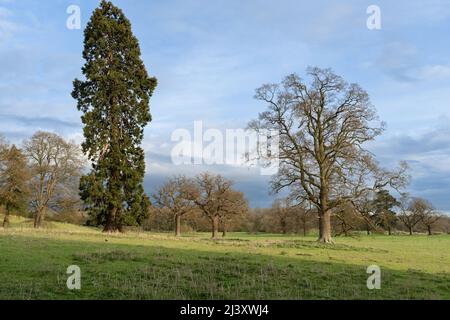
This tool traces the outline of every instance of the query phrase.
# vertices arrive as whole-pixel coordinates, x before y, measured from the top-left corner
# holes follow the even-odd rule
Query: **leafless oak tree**
[[[308,231],[308,223],[310,219],[314,212],[311,208],[306,208],[305,206],[301,205],[300,206],[296,206],[293,208],[293,212],[296,222],[297,226],[300,227],[302,232],[303,236],[306,236]],[[300,229],[298,229],[297,232],[298,234]]]
[[[272,181],[273,191],[278,192],[285,188],[290,188],[292,198],[312,203],[317,209],[319,217],[319,242],[332,243],[330,218],[334,207],[344,201],[349,201],[371,190],[389,185],[400,184],[404,182],[399,175],[380,169],[370,153],[364,147],[365,143],[371,141],[383,132],[383,123],[379,122],[374,108],[370,102],[368,94],[357,84],[349,84],[329,69],[309,68],[306,73],[312,78],[308,86],[297,74],[288,75],[281,84],[267,84],[257,89],[255,98],[267,104],[267,111],[260,113],[258,119],[249,123],[249,128],[257,131],[266,130],[276,130],[279,134],[279,171]]]
[[[356,211],[353,205],[349,203],[344,203],[336,208],[334,212],[334,219],[336,227],[334,231],[337,236],[343,234],[346,236],[348,236],[352,230],[356,230],[360,224],[364,224],[364,220],[363,216]]]
[[[249,209],[248,207],[248,203],[244,196],[243,192],[233,190],[229,190],[224,196],[223,204],[221,208],[219,213],[220,217],[220,222],[222,226],[222,236],[226,238],[229,223],[233,220],[240,218],[247,214]]]
[[[399,220],[403,223],[408,230],[410,235],[412,235],[417,224],[421,221],[424,211],[428,209],[428,204],[425,200],[418,198],[411,198],[406,195],[400,200],[400,213],[398,216]]]
[[[196,208],[194,201],[189,196],[195,187],[192,181],[184,176],[178,176],[171,178],[159,189],[157,193],[152,196],[155,201],[155,204],[161,208],[165,208],[172,213],[175,221],[175,236],[181,236],[181,218],[188,213],[193,212]]]
[[[236,193],[233,193],[232,185],[232,181],[226,179],[221,176],[210,173],[202,173],[195,179],[197,187],[191,194],[190,197],[194,202],[202,213],[210,220],[212,228],[212,238],[215,239],[218,237],[218,233],[220,220],[230,209],[233,201],[231,197],[236,196]]]
[[[71,142],[66,141],[56,134],[47,132],[37,132],[29,139],[24,141],[24,150],[29,160],[32,174],[31,187],[31,202],[34,212],[34,227],[39,228],[44,218],[47,209],[51,202],[57,198],[61,198],[66,193],[72,193],[77,190],[78,180],[81,174],[81,170],[83,166],[83,160],[79,146]]]
[[[433,205],[428,201],[424,199],[420,198],[416,198],[412,200],[410,205],[410,209],[415,215],[419,217],[420,222],[426,227],[428,235],[432,235],[432,228],[442,217],[435,209]]]
[[[281,229],[281,233],[286,234],[287,234],[288,230],[290,217],[293,215],[293,210],[292,205],[289,199],[285,198],[286,199],[276,199],[272,205],[271,209],[274,215],[277,219]]]

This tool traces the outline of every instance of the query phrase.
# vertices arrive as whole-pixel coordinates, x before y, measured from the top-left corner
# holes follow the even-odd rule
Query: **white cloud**
[[[450,66],[448,65],[428,65],[423,67],[419,68],[413,72],[418,79],[423,80],[431,80],[429,81],[450,78]]]

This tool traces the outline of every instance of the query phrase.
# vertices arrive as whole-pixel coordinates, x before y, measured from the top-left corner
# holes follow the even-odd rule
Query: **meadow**
[[[290,235],[230,233],[227,238],[213,241],[208,234],[186,234],[178,239],[170,234],[139,232],[130,232],[123,234],[106,235],[96,229],[48,221],[40,231],[32,229],[31,221],[14,217],[10,229],[0,229],[0,299],[272,299],[450,299],[450,235],[427,236],[423,235],[405,236],[362,235],[336,238],[336,245],[317,244],[315,235],[305,237]],[[376,264],[381,267],[381,290],[369,290],[365,284],[369,276],[366,272],[367,266]],[[66,270],[69,265],[78,265],[81,269],[81,290],[69,290],[66,285],[67,277]]]

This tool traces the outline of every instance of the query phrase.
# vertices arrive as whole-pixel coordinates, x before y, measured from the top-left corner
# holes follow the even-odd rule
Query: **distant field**
[[[0,299],[450,299],[450,235],[430,236],[361,236],[357,238],[337,238],[334,247],[316,243],[314,237],[267,235],[229,234],[226,240],[211,241],[208,234],[191,234],[178,239],[168,234],[142,233],[128,233],[124,235],[105,235],[94,229],[58,223],[49,223],[47,229],[36,231],[30,228],[31,222],[15,218],[10,229],[0,229]],[[78,265],[81,269],[82,287],[80,291],[69,291],[66,286],[66,270],[69,265]],[[368,290],[366,286],[366,267],[373,264],[381,266],[381,290]]]

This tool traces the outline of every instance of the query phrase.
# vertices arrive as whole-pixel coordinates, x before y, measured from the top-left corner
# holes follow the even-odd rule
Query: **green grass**
[[[94,229],[58,223],[47,223],[42,230],[33,230],[28,220],[13,218],[11,229],[0,229],[0,299],[450,299],[450,236],[362,236],[354,238],[337,238],[334,246],[322,245],[316,242],[314,237],[305,237],[261,234],[255,235],[231,233],[226,240],[211,241],[208,234],[190,234],[177,239],[169,234],[141,233],[129,233],[122,235],[106,235]],[[368,290],[366,286],[366,267],[373,264],[379,265],[382,271],[381,290]],[[66,286],[67,275],[66,270],[69,265],[78,265],[81,269],[82,287],[80,291],[69,291]]]

